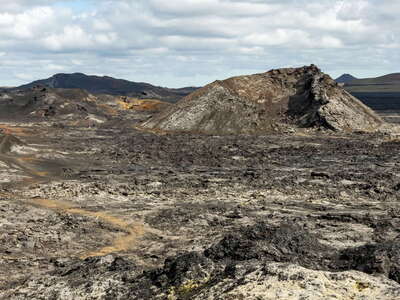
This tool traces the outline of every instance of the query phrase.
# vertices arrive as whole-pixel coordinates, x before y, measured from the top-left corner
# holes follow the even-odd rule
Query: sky
[[[400,71],[400,0],[191,0],[0,0],[0,86],[15,86],[35,80],[49,77],[54,74],[80,72],[92,75],[104,75],[169,87],[200,86],[215,80],[237,75],[265,72],[273,68],[292,67],[315,64],[334,78],[346,72],[358,77],[372,77]]]

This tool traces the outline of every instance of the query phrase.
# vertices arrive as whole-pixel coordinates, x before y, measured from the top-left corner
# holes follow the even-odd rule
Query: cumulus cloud
[[[292,66],[315,63],[334,76],[344,72],[350,72],[357,76],[366,76],[399,71],[400,22],[397,16],[400,11],[400,2],[396,0],[256,0],[99,0],[22,0],[6,1],[0,0],[0,66],[4,71],[0,73],[0,85],[14,85],[22,83],[28,78],[39,78],[49,76],[56,72],[70,72],[79,71],[94,74],[102,74],[170,86],[201,85],[218,78],[253,72],[261,72],[274,67]]]

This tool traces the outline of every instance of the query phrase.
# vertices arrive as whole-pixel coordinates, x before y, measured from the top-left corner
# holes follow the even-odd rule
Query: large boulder
[[[142,128],[159,131],[186,132],[194,132],[214,134],[230,134],[253,133],[257,134],[277,132],[290,132],[299,128],[319,128],[340,131],[374,131],[384,123],[380,117],[341,87],[329,76],[323,73],[315,65],[298,68],[290,68],[274,70],[264,73],[230,78],[226,80],[213,82],[187,96],[173,106],[141,124]]]

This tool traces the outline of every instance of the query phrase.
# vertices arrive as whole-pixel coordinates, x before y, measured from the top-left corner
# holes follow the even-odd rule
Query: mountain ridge
[[[53,88],[60,88],[69,89],[74,88],[83,89],[93,94],[104,94],[125,96],[141,98],[149,98],[160,99],[171,102],[175,102],[198,88],[192,87],[177,88],[177,89],[162,87],[143,82],[135,82],[123,79],[118,79],[108,76],[87,75],[83,73],[77,72],[75,73],[58,73],[48,78],[34,81],[12,89],[19,90],[24,90],[32,88],[36,86],[41,85]]]
[[[350,74],[346,73],[344,74],[343,74],[339,77],[335,79],[336,82],[341,83],[347,83],[357,79],[357,78]]]
[[[346,84],[348,86],[368,86],[391,85],[398,86],[399,92],[400,90],[400,73],[390,73],[392,74],[388,74],[376,77],[367,78],[355,79],[351,81]]]

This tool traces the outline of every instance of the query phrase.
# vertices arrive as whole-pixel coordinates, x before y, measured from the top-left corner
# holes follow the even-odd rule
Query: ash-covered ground
[[[148,118],[147,112],[133,112],[128,120],[111,120],[88,128],[45,121],[3,122],[3,134],[0,141],[1,186],[0,205],[0,299],[400,299],[400,161],[400,140],[383,134],[337,134],[330,132],[309,132],[305,130],[289,135],[251,136],[223,136],[180,134],[157,135],[135,129],[136,122]]]

